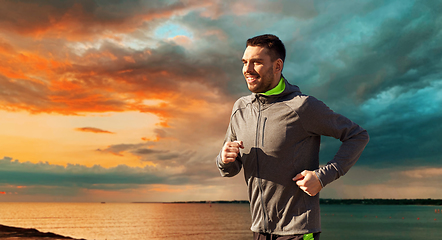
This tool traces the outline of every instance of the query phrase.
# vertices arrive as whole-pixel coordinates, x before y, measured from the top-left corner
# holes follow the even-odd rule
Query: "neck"
[[[271,89],[275,88],[279,83],[281,79],[282,75],[281,77],[281,74],[278,74],[278,75],[274,77],[272,87],[271,85]]]
[[[275,95],[279,94],[283,92],[285,88],[285,84],[284,79],[285,78],[281,77],[276,86],[270,90],[263,93],[261,94],[266,95]]]

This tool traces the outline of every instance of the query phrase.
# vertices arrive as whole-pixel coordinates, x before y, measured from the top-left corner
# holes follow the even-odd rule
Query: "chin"
[[[253,93],[262,93],[262,91],[260,91],[257,89],[250,89],[249,87],[249,91],[251,91]]]
[[[249,90],[250,91],[254,93],[257,93],[258,88],[256,86],[252,86],[248,85],[247,86]]]

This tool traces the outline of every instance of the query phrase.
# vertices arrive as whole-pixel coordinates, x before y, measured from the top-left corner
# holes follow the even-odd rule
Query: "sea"
[[[70,237],[91,240],[136,240],[149,239],[212,240],[222,239],[243,240],[252,240],[252,234],[250,230],[250,213],[248,204],[202,203],[4,203],[0,203],[0,224],[10,226],[26,228],[34,228],[42,232],[50,232]],[[442,240],[442,214],[436,210],[441,210],[442,206],[388,205],[321,205],[322,232],[320,240],[347,240],[384,239],[393,240],[397,239]]]

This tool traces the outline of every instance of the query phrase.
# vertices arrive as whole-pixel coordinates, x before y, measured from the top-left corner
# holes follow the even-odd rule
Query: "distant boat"
[[[105,204],[107,202],[101,202],[101,204]]]

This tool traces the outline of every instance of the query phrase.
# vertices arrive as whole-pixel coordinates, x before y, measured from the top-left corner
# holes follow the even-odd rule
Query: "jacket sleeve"
[[[361,127],[347,118],[334,112],[330,109],[322,102],[313,97],[308,97],[298,113],[304,128],[309,134],[330,136],[340,140],[342,143],[334,158],[324,166],[316,170],[315,171],[323,187],[347,173],[350,168],[356,163],[363,151],[369,140],[369,136],[366,130]]]
[[[222,162],[221,153],[222,155],[222,150],[221,150],[216,158],[216,164],[219,170],[220,170],[221,176],[226,177],[232,177],[238,174],[240,171],[242,167],[242,163],[241,158],[239,153],[237,157],[235,162],[228,163],[226,164]],[[233,130],[230,121],[228,128],[224,141],[223,146],[228,141],[232,142],[237,140],[236,136]]]

